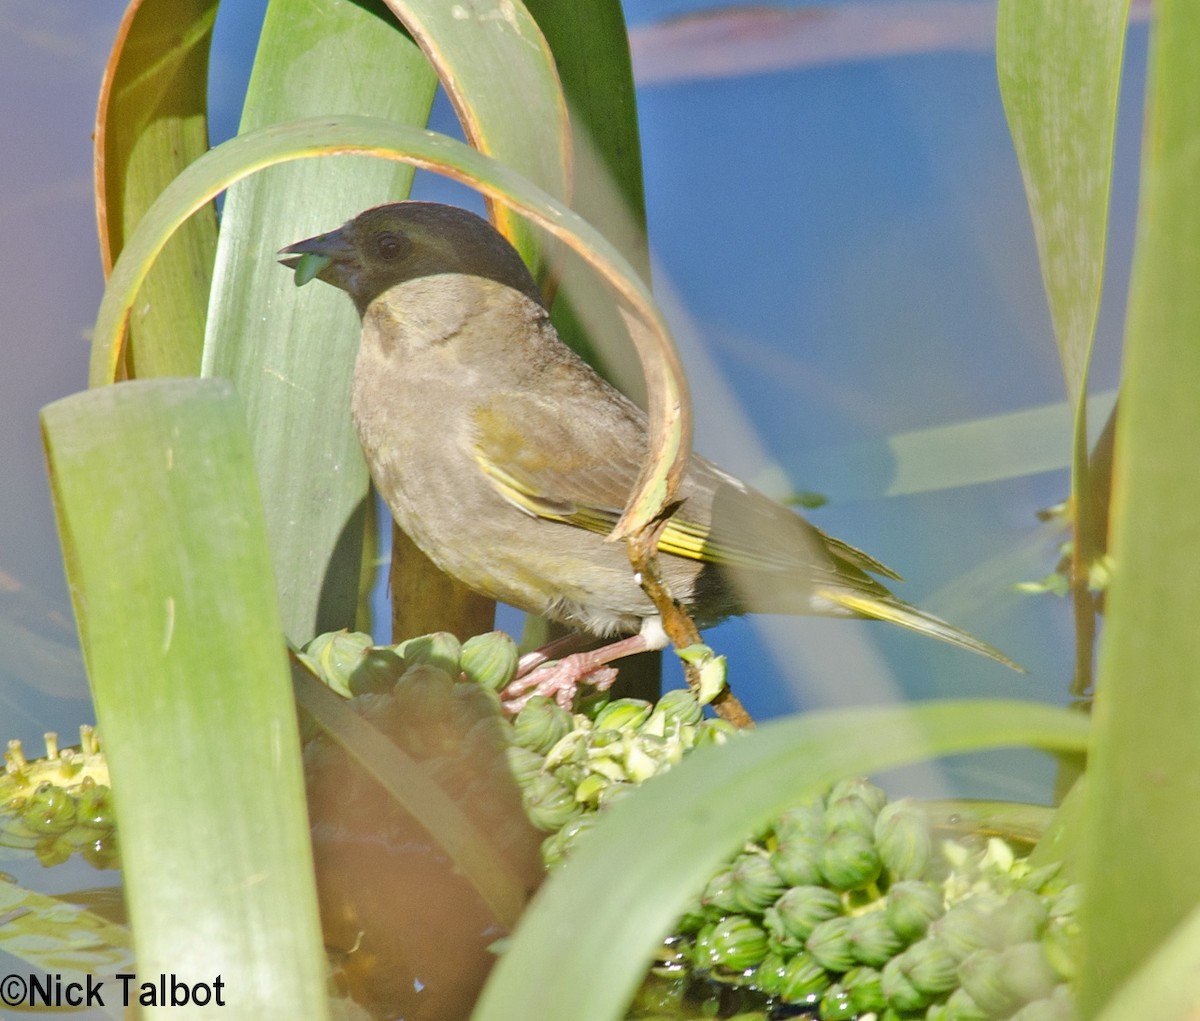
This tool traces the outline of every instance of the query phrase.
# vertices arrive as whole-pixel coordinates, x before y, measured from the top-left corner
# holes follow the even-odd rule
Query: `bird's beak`
[[[296,286],[302,286],[317,277],[337,287],[348,289],[357,263],[355,249],[341,228],[334,231],[297,242],[280,250],[279,255],[289,257],[278,260],[284,265],[294,270]]]

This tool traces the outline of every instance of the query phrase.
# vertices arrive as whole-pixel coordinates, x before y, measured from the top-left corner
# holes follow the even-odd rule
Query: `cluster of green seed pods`
[[[20,741],[10,740],[4,756],[5,770],[0,777],[0,845],[33,851],[41,863],[47,867],[59,864],[77,853],[98,870],[119,867],[115,821],[106,765],[94,729],[83,725],[79,748],[60,748],[56,733],[45,734],[45,756],[28,759]]]

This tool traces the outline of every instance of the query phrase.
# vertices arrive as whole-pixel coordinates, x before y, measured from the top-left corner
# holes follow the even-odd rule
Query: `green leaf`
[[[1195,669],[1200,657],[1200,575],[1192,566],[1200,560],[1197,508],[1200,504],[1200,343],[1200,196],[1195,185],[1200,178],[1200,6],[1187,0],[1166,0],[1158,5],[1152,38],[1138,233],[1130,293],[1120,416],[1117,425],[1111,546],[1114,568],[1107,596],[1107,618],[1101,648],[1094,741],[1089,763],[1083,876],[1087,889],[1084,964],[1080,985],[1082,1015],[1090,1017],[1200,900],[1200,874],[1194,866],[1200,831],[1195,782],[1200,773],[1200,692]]]
[[[359,331],[358,319],[343,296],[324,287],[297,291],[287,273],[275,267],[275,253],[282,245],[336,227],[364,208],[408,196],[413,167],[360,157],[282,165],[232,185],[226,199],[218,248],[219,275],[215,281],[204,352],[204,375],[232,378],[244,401],[266,510],[286,635],[299,645],[318,633],[351,625],[355,621],[368,476],[349,414],[350,384]],[[437,82],[423,55],[382,7],[341,0],[271,0],[240,125],[243,133],[301,116],[340,113],[370,114],[413,125],[425,125]]]
[[[107,273],[140,219],[170,179],[209,147],[206,108],[208,53],[218,0],[133,0],[123,18],[102,82],[94,137],[96,202],[102,261]],[[216,238],[215,209],[210,205],[193,217],[170,242],[143,287],[138,311],[131,321],[131,338],[124,370],[132,377],[198,374]]]
[[[537,895],[485,989],[471,1021],[569,1017],[574,1021],[613,1021],[621,1016],[662,938],[666,937],[686,902],[741,843],[786,808],[848,775],[866,774],[937,755],[994,747],[1029,746],[1058,751],[1079,751],[1085,746],[1088,722],[1064,710],[1014,702],[964,701],[921,704],[910,709],[858,710],[812,714],[771,723],[717,748],[701,750],[606,813],[561,871],[555,873]]]
[[[100,728],[103,732],[121,831],[122,864],[140,974],[176,974],[192,983],[223,977],[232,1017],[323,1017],[325,964],[318,918],[297,728],[263,517],[240,403],[225,381],[174,380],[124,383],[63,399],[42,410],[42,422],[60,536]]]
[[[1194,909],[1149,958],[1115,993],[1095,1016],[1095,1021],[1128,1021],[1135,1018],[1146,1018],[1155,1021],[1194,1021],[1200,998],[1200,969],[1196,966],[1200,957],[1200,909]]]

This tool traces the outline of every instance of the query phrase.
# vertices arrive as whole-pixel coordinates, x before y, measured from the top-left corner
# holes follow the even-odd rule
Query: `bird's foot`
[[[581,684],[586,684],[600,691],[607,690],[617,678],[617,669],[598,662],[591,653],[581,653],[568,656],[556,662],[536,666],[523,675],[519,675],[502,691],[502,703],[509,713],[517,713],[534,696],[552,697],[563,708],[570,709]]]

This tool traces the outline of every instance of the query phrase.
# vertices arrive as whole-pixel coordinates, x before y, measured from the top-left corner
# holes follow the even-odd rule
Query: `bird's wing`
[[[492,399],[474,411],[474,461],[505,500],[531,516],[561,522],[605,535],[614,527],[635,485],[645,451],[646,429],[644,414],[632,404],[604,402],[571,414],[532,393],[506,394]],[[814,579],[828,572],[829,581],[874,586],[866,571],[898,579],[894,572],[858,549],[826,535],[789,510],[726,473],[707,460],[694,455],[679,495],[682,504],[665,526],[657,543],[660,552],[696,561],[753,571],[801,571]]]

